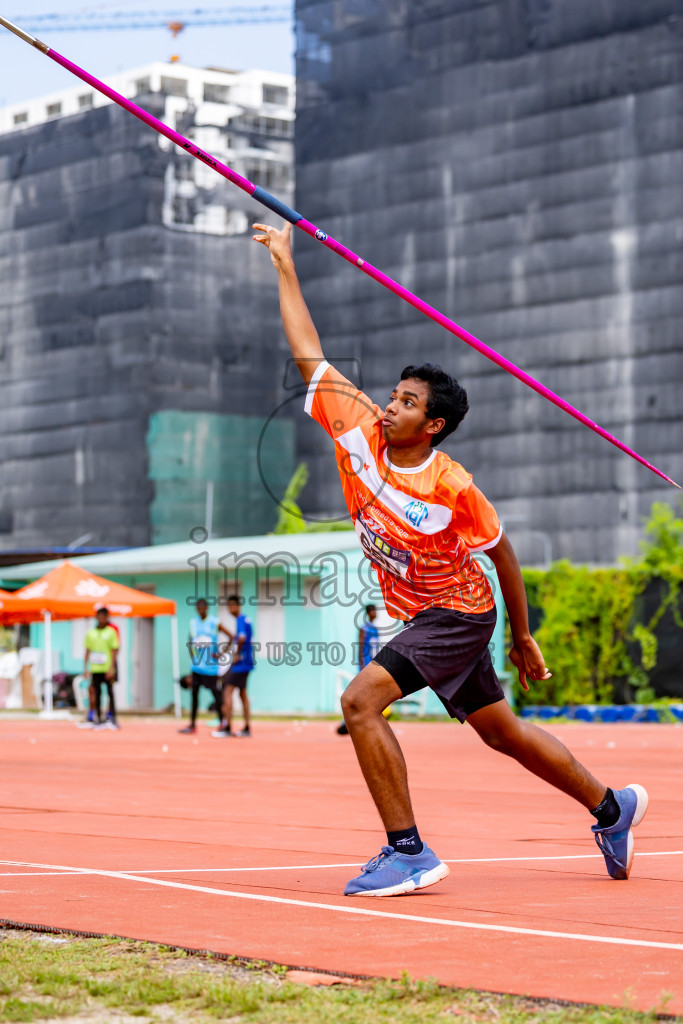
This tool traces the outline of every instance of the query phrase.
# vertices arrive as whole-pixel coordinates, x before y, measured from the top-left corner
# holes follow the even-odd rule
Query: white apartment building
[[[165,99],[160,119],[216,158],[256,184],[266,188],[291,206],[294,197],[293,150],[295,81],[292,75],[260,70],[234,71],[218,68],[198,68],[178,63],[157,62],[106,77],[106,84],[144,108],[146,95],[157,94]],[[187,155],[162,136],[157,137],[160,148],[173,154],[166,171],[163,217],[164,225],[178,230],[223,235],[241,234],[248,230],[249,219],[245,210],[246,196],[202,162]],[[79,81],[70,88],[0,109],[0,135],[19,131],[110,104],[112,100]]]

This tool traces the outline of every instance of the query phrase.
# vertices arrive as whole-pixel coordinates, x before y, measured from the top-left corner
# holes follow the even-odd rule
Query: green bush
[[[666,503],[655,503],[652,507],[639,560],[625,560],[618,569],[591,569],[560,560],[547,571],[523,570],[529,604],[541,621],[534,634],[553,674],[551,679],[534,683],[528,694],[517,687],[516,696],[519,704],[546,704],[609,703],[614,699],[615,685],[627,683],[638,699],[651,692],[650,675],[657,665],[657,639],[655,631],[665,612],[670,609],[677,624],[683,628],[680,606],[681,587],[683,583],[683,522]],[[645,621],[639,618],[639,597],[652,580],[663,581],[662,598],[655,612]]]
[[[272,532],[276,535],[348,531],[353,529],[353,523],[350,516],[340,517],[336,519],[317,521],[307,519],[301,511],[298,500],[309,479],[309,473],[307,464],[302,462],[298,465],[288,483],[279,506],[279,511],[277,521]]]

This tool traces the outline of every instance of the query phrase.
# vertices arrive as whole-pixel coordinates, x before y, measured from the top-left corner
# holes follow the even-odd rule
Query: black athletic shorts
[[[192,687],[199,689],[200,686],[204,686],[213,693],[215,693],[218,676],[192,671]]]
[[[231,668],[221,679],[223,687],[228,686],[233,686],[240,690],[246,690],[249,672],[238,672]]]
[[[504,693],[494,670],[488,646],[496,621],[496,609],[480,614],[470,614],[442,608],[429,608],[419,613],[379,651],[373,660],[383,667],[396,680],[404,698],[427,686],[435,692],[451,717],[464,722],[469,715],[482,708],[504,699]]]
[[[103,684],[108,685],[106,684],[113,685],[117,680],[117,676],[115,672],[113,679],[109,680],[106,679],[106,672],[91,672],[91,682],[96,686],[100,686]]]

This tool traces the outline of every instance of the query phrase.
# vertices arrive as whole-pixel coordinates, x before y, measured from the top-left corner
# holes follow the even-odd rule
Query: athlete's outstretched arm
[[[263,244],[269,249],[272,261],[278,273],[280,305],[281,314],[285,333],[298,368],[305,382],[309,382],[319,364],[324,358],[319,337],[300,289],[292,255],[290,238],[292,225],[288,223],[281,231],[266,224],[256,223],[252,226],[259,234],[253,236],[254,240]]]
[[[509,654],[510,659],[517,669],[522,687],[528,691],[527,674],[532,680],[549,679],[551,674],[546,667],[542,653],[530,633],[526,592],[518,561],[508,537],[503,533],[497,545],[486,552],[494,563],[509,618],[513,642],[513,646]]]

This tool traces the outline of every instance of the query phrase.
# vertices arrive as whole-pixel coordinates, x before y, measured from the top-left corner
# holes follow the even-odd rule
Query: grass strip
[[[627,992],[621,1008],[591,1007],[441,987],[434,981],[336,979],[334,985],[312,986],[288,981],[287,968],[263,963],[193,954],[155,944],[114,938],[90,939],[10,929],[0,931],[0,1022],[64,1021],[110,1024],[135,1020],[200,1024],[221,1020],[236,1024],[321,1024],[467,1024],[644,1024],[658,1019],[681,1020],[665,1014],[667,995],[648,1015],[629,1010]]]

